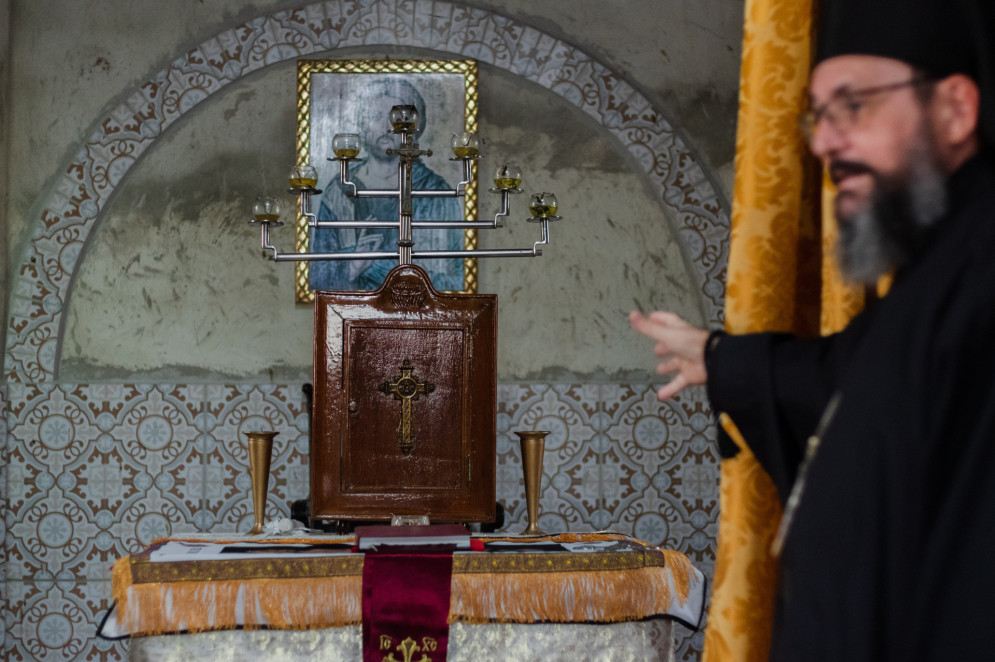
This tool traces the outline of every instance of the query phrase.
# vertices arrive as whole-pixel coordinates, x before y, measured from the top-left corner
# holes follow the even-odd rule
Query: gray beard
[[[920,248],[925,234],[947,211],[948,205],[946,186],[947,177],[940,167],[928,140],[925,136],[921,143],[910,149],[907,155],[909,167],[905,175],[889,179],[874,173],[875,185],[871,201],[866,208],[848,217],[839,216],[839,237],[837,243],[837,260],[844,278],[853,283],[874,286],[880,277],[906,264]]]

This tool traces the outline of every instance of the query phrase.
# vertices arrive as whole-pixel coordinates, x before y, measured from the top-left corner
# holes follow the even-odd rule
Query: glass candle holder
[[[404,131],[413,132],[418,127],[419,115],[414,105],[394,105],[389,112],[389,120],[390,124],[395,131]]]
[[[517,164],[513,163],[505,163],[496,168],[493,179],[495,187],[499,189],[510,190],[518,189],[522,182],[522,175],[521,170]]]
[[[479,156],[479,148],[480,140],[478,136],[475,132],[461,132],[452,134],[451,145],[452,150],[455,156],[459,158],[474,158]]]
[[[536,218],[546,218],[555,216],[558,208],[558,203],[555,195],[547,192],[542,192],[533,195],[530,200],[529,209],[532,216]]]
[[[361,150],[360,143],[360,135],[353,133],[339,133],[334,135],[332,143],[333,152],[337,158],[354,158],[358,156]]]
[[[275,198],[268,196],[260,196],[256,198],[253,208],[253,215],[256,221],[265,222],[275,222],[279,220],[281,212],[281,207],[279,201]]]
[[[317,173],[315,168],[308,164],[299,164],[292,166],[289,177],[289,182],[290,188],[295,190],[315,188],[317,184]]]

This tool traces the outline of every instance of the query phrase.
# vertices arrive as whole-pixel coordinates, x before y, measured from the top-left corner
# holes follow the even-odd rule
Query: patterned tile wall
[[[7,384],[0,384],[0,427],[0,505],[3,515],[0,519],[0,610],[8,604],[6,550],[7,533],[6,522],[8,509],[7,490],[8,463],[6,417],[8,407]],[[6,641],[7,636],[6,618],[4,613],[0,612],[0,642]]]
[[[276,429],[267,517],[288,516],[290,501],[308,496],[307,415],[301,385],[47,385],[10,383],[0,395],[6,395],[5,476],[3,563],[6,571],[3,593],[4,660],[122,660],[126,654],[125,644],[97,639],[95,629],[110,602],[110,568],[113,561],[163,536],[199,531],[246,531],[252,522],[244,431],[261,428]],[[693,393],[673,402],[659,403],[650,385],[510,384],[499,386],[497,493],[507,512],[505,531],[518,532],[525,524],[523,476],[515,429],[549,429],[543,471],[540,525],[547,531],[611,529],[682,551],[710,577],[714,562],[717,513],[718,461],[713,442],[714,432],[702,393]],[[700,655],[701,635],[678,627],[678,659],[695,660]]]

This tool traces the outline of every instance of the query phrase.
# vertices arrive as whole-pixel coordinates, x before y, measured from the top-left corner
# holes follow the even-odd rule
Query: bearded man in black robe
[[[676,375],[658,394],[668,398],[688,384],[706,384],[714,411],[728,413],[775,484],[786,506],[778,547],[780,570],[771,660],[913,661],[995,659],[995,498],[995,128],[993,86],[995,11],[990,0],[934,1],[826,0],[817,63],[810,80],[809,144],[837,186],[835,208],[840,233],[837,257],[851,280],[871,284],[888,271],[896,274],[889,292],[838,334],[805,340],[777,334],[727,335],[694,328],[670,313],[630,314],[633,327],[657,341],[660,372]]]

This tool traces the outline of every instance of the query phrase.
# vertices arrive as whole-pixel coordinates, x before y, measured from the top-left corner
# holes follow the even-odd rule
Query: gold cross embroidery
[[[414,655],[417,652],[422,652],[422,657],[416,662],[432,662],[431,658],[423,652],[425,651],[435,651],[437,645],[434,639],[427,637],[423,638],[424,648],[420,648],[415,640],[410,637],[408,637],[397,646],[397,650],[400,651],[403,657],[400,661],[395,658],[392,652],[387,656],[383,658],[383,662],[415,662]]]
[[[414,367],[409,359],[404,359],[400,368],[400,375],[395,382],[384,381],[379,386],[378,391],[388,395],[392,395],[394,399],[402,402],[401,418],[398,429],[399,448],[404,455],[409,455],[414,447],[414,441],[412,435],[412,411],[411,402],[420,398],[422,394],[427,395],[434,391],[435,385],[429,382],[419,382],[417,378],[412,375]]]

